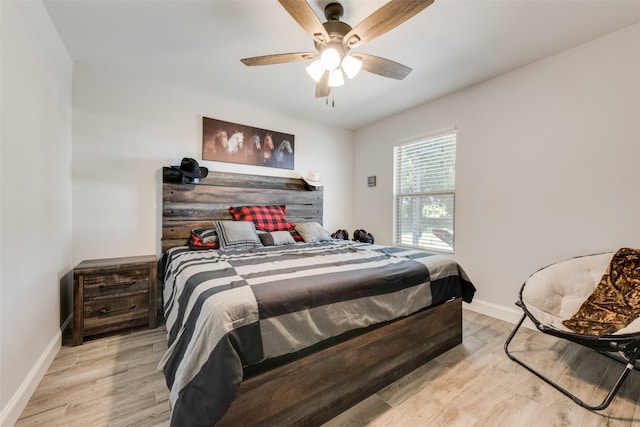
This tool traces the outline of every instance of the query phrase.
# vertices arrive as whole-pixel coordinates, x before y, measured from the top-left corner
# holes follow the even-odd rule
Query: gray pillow
[[[326,241],[331,241],[333,240],[330,235],[319,223],[315,222],[310,222],[306,223],[299,223],[295,225],[295,230],[301,235],[303,239],[306,243],[310,243]]]
[[[264,246],[279,246],[283,245],[294,244],[295,242],[289,231],[275,231],[270,233],[258,233],[259,238]]]
[[[252,221],[214,221],[220,244],[223,249],[248,249],[263,246],[256,232],[255,226]]]

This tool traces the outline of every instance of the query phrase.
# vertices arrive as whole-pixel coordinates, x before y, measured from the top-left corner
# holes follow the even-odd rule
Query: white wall
[[[299,177],[311,169],[319,170],[325,183],[324,225],[329,230],[352,227],[352,196],[353,132],[333,128],[302,121],[209,94],[201,93],[127,76],[75,63],[73,88],[73,263],[86,259],[159,253],[161,220],[161,170],[162,166],[179,165],[182,157],[192,157],[211,170],[270,175]],[[295,135],[295,170],[290,170],[206,161],[202,160],[202,116],[288,133]]]
[[[1,26],[1,89],[2,95],[1,118],[1,204],[0,363],[0,425],[10,426],[16,420],[61,345],[60,326],[69,312],[71,257],[71,89],[72,63],[41,1],[4,1],[0,2]]]
[[[640,28],[639,24],[513,71],[463,91],[394,116],[357,131],[355,141],[355,158],[368,158],[368,162],[356,162],[354,171],[355,189],[354,217],[361,226],[372,232],[380,243],[392,243],[393,181],[392,146],[419,136],[458,127],[456,202],[456,260],[460,262],[478,288],[477,300],[500,309],[513,310],[519,288],[529,275],[545,265],[576,255],[615,250],[623,246],[640,247],[640,138],[640,54]],[[366,175],[378,175],[378,187],[366,188]],[[385,154],[375,157],[366,155],[372,152]]]

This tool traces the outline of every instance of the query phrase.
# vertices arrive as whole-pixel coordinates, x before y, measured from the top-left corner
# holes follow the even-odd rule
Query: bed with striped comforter
[[[171,248],[165,255],[164,270],[164,311],[168,336],[168,349],[158,367],[163,370],[170,393],[173,426],[212,426],[222,417],[234,398],[243,376],[243,368],[276,357],[295,352],[344,333],[402,317],[457,297],[470,303],[475,289],[462,269],[448,257],[425,252],[394,247],[338,241],[310,244],[299,244],[239,251],[210,250],[193,252],[186,247]]]

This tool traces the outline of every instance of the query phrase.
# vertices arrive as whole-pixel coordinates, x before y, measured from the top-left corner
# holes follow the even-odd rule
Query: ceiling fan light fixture
[[[342,72],[343,71],[339,68],[329,71],[329,77],[328,86],[331,87],[336,87],[344,85],[344,80]]]
[[[341,65],[342,70],[343,70],[349,79],[353,79],[359,72],[361,68],[362,64],[361,60],[355,57],[350,55],[346,55],[343,59]]]
[[[325,69],[322,63],[319,59],[314,60],[309,66],[305,67],[307,72],[315,82],[319,82],[323,75],[325,71]]]
[[[341,58],[340,54],[335,47],[328,47],[321,52],[320,60],[325,69],[329,71],[337,69],[340,66]]]

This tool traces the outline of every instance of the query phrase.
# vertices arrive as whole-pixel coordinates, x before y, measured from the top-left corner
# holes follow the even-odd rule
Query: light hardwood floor
[[[503,345],[511,329],[511,324],[465,310],[463,344],[419,368],[327,423],[323,427],[370,426],[510,426],[640,426],[640,372],[633,371],[610,407],[600,413],[594,413],[580,407],[512,361],[504,354]],[[65,343],[15,426],[169,426],[168,392],[162,374],[155,369],[166,347],[164,325],[154,330],[142,330],[96,339],[75,348]],[[523,328],[512,344],[511,350],[524,360],[541,369],[549,376],[588,400],[600,402],[605,393],[599,386],[598,374],[607,373],[605,384],[618,375],[620,365],[588,349]]]

